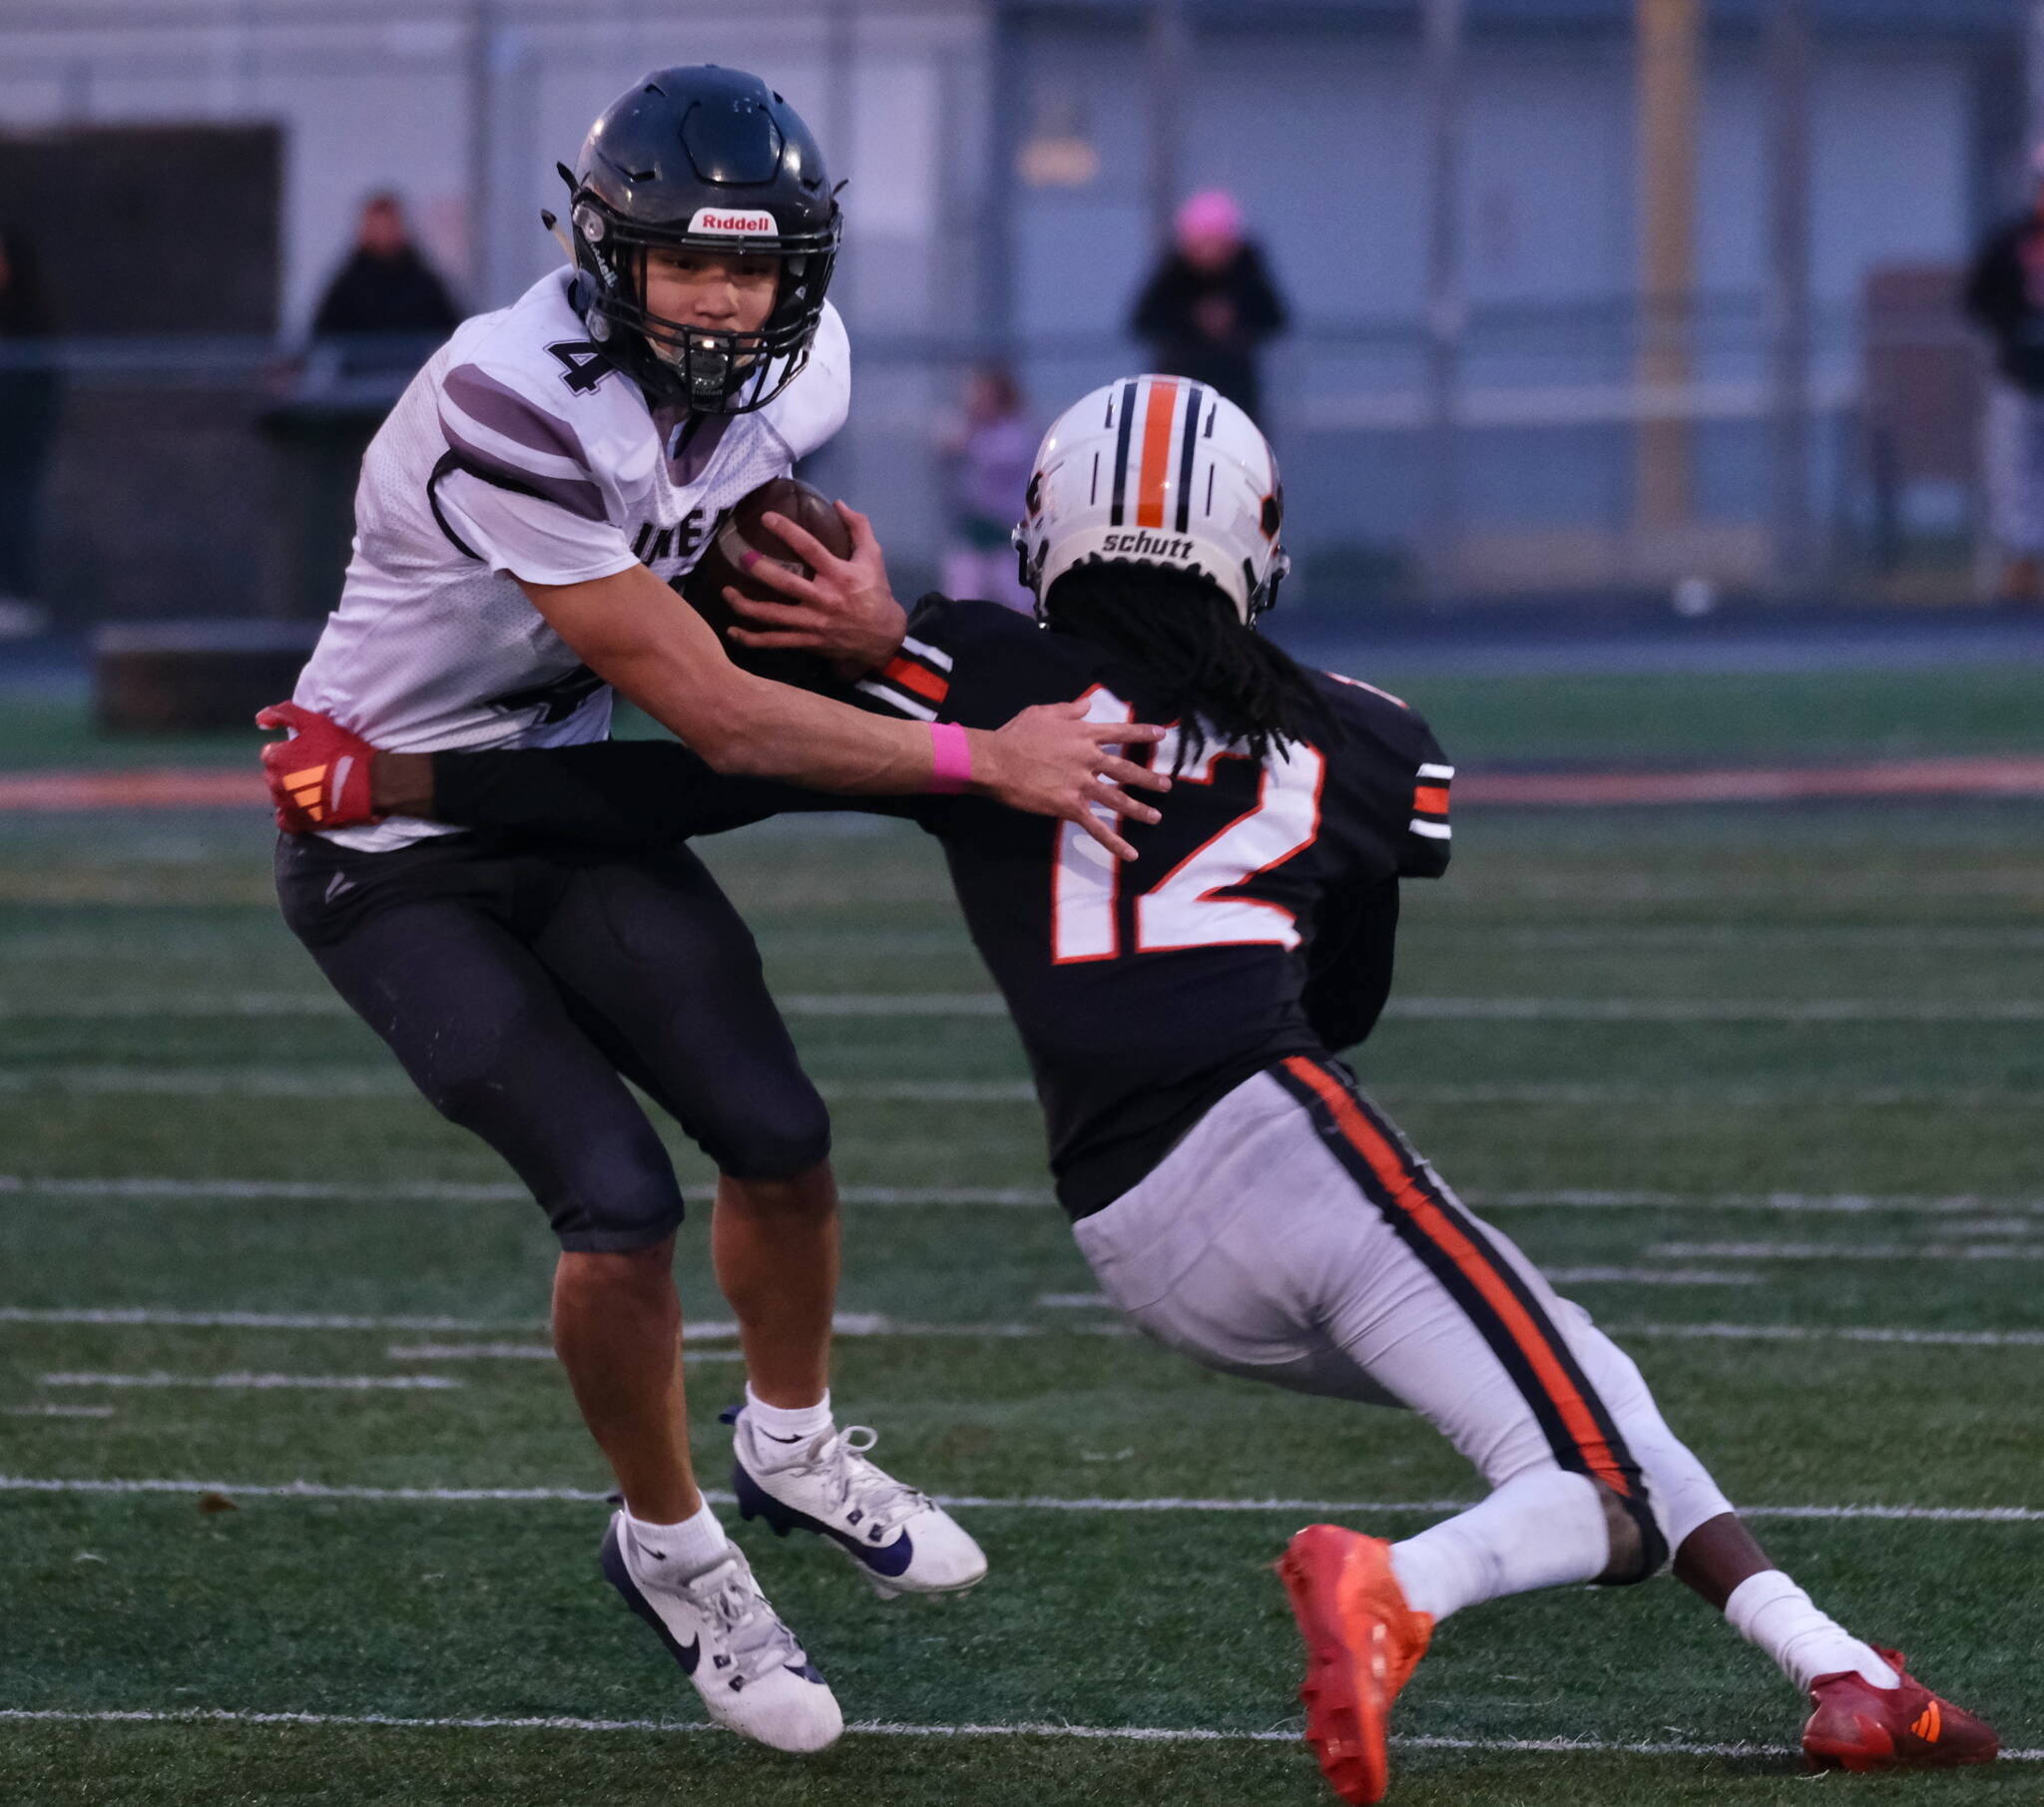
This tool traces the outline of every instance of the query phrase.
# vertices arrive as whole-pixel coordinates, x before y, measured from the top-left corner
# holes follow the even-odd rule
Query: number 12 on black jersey
[[[1260,944],[1296,948],[1300,937],[1292,912],[1278,904],[1225,895],[1307,848],[1318,832],[1325,759],[1315,747],[1295,741],[1264,763],[1257,799],[1133,900],[1133,947],[1124,947],[1119,904],[1124,865],[1075,823],[1062,824],[1053,879],[1052,960],[1059,965],[1119,958],[1124,953],[1159,953],[1214,946]],[[1212,784],[1223,761],[1250,758],[1232,744],[1211,742],[1175,776],[1175,785]],[[1134,721],[1135,707],[1102,687],[1089,693],[1088,720]],[[1152,749],[1154,768],[1169,771],[1179,758],[1180,738],[1175,728]]]

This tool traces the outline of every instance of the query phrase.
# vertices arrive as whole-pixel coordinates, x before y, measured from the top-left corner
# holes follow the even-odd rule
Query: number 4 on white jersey
[[[1306,848],[1317,834],[1324,759],[1317,749],[1296,741],[1265,763],[1257,799],[1252,807],[1205,842],[1135,900],[1135,952],[1154,953],[1224,945],[1265,944],[1293,949],[1300,938],[1292,913],[1278,905],[1223,895]],[[1118,958],[1123,952],[1117,907],[1122,864],[1075,823],[1061,827],[1053,886],[1053,960],[1058,965]],[[1176,777],[1175,783],[1212,783],[1222,760],[1250,757],[1236,744],[1211,744]],[[1102,688],[1089,695],[1089,720],[1133,721],[1135,708]],[[1170,770],[1179,757],[1179,733],[1173,729],[1152,752],[1156,769]]]

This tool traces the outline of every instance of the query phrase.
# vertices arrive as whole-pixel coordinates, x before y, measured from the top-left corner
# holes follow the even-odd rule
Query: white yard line
[[[337,1500],[376,1504],[602,1503],[607,1494],[564,1488],[469,1489],[436,1487],[384,1488],[309,1483],[257,1484],[169,1479],[49,1479],[0,1475],[0,1493],[135,1495],[220,1493],[230,1497]],[[930,1497],[945,1507],[966,1510],[1150,1515],[1192,1513],[1233,1514],[1277,1514],[1355,1518],[1376,1515],[1442,1515],[1462,1510],[1473,1502],[1457,1500],[1387,1502],[1275,1498],[1237,1499],[1171,1496],[1150,1498],[936,1495]],[[2010,1524],[2044,1523],[2044,1507],[1942,1507],[1911,1505],[1806,1505],[1740,1507],[1741,1516],[1753,1519]],[[734,1504],[734,1495],[707,1489],[704,1497],[719,1505]]]
[[[403,1200],[424,1202],[475,1203],[529,1200],[527,1188],[511,1182],[362,1181],[344,1182],[152,1176],[95,1178],[45,1177],[0,1174],[0,1195],[14,1194],[155,1202],[284,1201],[291,1202]],[[928,1186],[924,1187],[845,1186],[838,1189],[841,1203],[862,1206],[907,1206],[940,1205],[1037,1207],[1055,1203],[1053,1192],[1041,1187]]]
[[[1577,1189],[1494,1191],[1460,1190],[1462,1201],[1480,1210],[1519,1208],[1728,1210],[1822,1214],[1863,1214],[1886,1211],[1931,1214],[1959,1214],[1987,1209],[2044,1215],[2044,1198],[2002,1198],[1976,1194],[1747,1192],[1703,1192]]]
[[[2031,1023],[2044,1021],[2044,1001],[2020,999],[1990,1000],[1973,1003],[1869,999],[1749,1000],[1609,998],[1412,997],[1388,1001],[1385,1017],[1437,1021],[1471,1021],[1819,1024],[1826,1023]]]
[[[536,1320],[476,1320],[437,1316],[368,1316],[276,1313],[237,1310],[184,1310],[150,1307],[0,1307],[0,1324],[243,1329],[298,1331],[342,1330],[479,1333],[532,1330],[545,1327]]]
[[[116,1409],[112,1406],[87,1406],[41,1405],[32,1407],[7,1409],[5,1416],[23,1418],[104,1419],[113,1417]]]
[[[1943,928],[1924,925],[1600,925],[1594,928],[1499,928],[1471,923],[1455,924],[1432,918],[1415,927],[1416,934],[1478,933],[1488,946],[1541,949],[1586,949],[1601,953],[1620,946],[1666,949],[1748,949],[1755,945],[1857,947],[1902,951],[2044,951],[2044,930]]]
[[[1790,1214],[1866,1214],[1884,1212],[1945,1215],[1984,1211],[2017,1212],[2044,1218],[2044,1198],[1979,1194],[1767,1192],[1564,1188],[1539,1190],[1463,1189],[1459,1197],[1475,1209],[1661,1209],[1751,1211]],[[528,1200],[528,1190],[513,1182],[410,1181],[320,1181],[163,1176],[57,1177],[0,1174],[0,1193],[149,1202],[332,1201],[383,1200],[460,1203]],[[840,1201],[857,1206],[1043,1207],[1055,1204],[1055,1195],[1048,1187],[840,1186]]]
[[[70,1372],[48,1373],[39,1376],[41,1386],[57,1388],[184,1388],[234,1390],[423,1391],[456,1389],[464,1383],[442,1376],[338,1376],[241,1372],[212,1375],[182,1375],[156,1371],[139,1374]]]
[[[545,1328],[538,1320],[470,1320],[447,1317],[388,1317],[274,1313],[233,1310],[191,1311],[145,1307],[0,1307],[0,1323],[130,1327],[214,1328],[294,1331],[391,1331],[456,1333],[533,1332]],[[1109,1336],[1134,1335],[1124,1324],[1075,1326],[1019,1322],[933,1323],[898,1320],[880,1314],[840,1313],[833,1320],[833,1334],[839,1338],[967,1338],[1020,1339],[1074,1333]],[[690,1342],[731,1340],[739,1334],[736,1322],[704,1319],[685,1323],[685,1339]]]
[[[1611,1326],[1611,1334],[1620,1341],[1636,1339],[1760,1341],[1841,1341],[1880,1345],[2004,1348],[2044,1347],[2044,1331],[1987,1331],[1914,1329],[1898,1327],[1709,1324],[1643,1323]]]
[[[0,1308],[0,1324],[110,1327],[396,1332],[488,1335],[493,1332],[534,1333],[546,1328],[539,1320],[473,1320],[444,1317],[364,1317],[232,1311],[181,1311],[150,1308]],[[1781,1341],[1841,1341],[1881,1344],[1971,1347],[2044,1347],[2044,1330],[1950,1330],[1879,1326],[1828,1326],[1644,1322],[1612,1327],[1619,1338]],[[1132,1335],[1120,1321],[1091,1324],[964,1323],[942,1324],[900,1322],[876,1314],[840,1314],[833,1329],[837,1338],[1008,1339],[1075,1334]],[[689,1343],[729,1341],[738,1335],[736,1322],[700,1320],[685,1326]],[[1037,1303],[1047,1306],[1051,1300],[1107,1304],[1103,1294],[1043,1295]]]
[[[262,1201],[305,1202],[391,1199],[408,1201],[464,1203],[530,1199],[527,1189],[512,1182],[436,1182],[430,1181],[336,1182],[262,1179],[148,1177],[79,1178],[0,1175],[0,1193],[102,1199],[130,1199],[155,1202],[200,1201]]]
[[[1386,1018],[1425,1021],[1471,1021],[1693,1023],[2044,1023],[2044,1000],[1996,999],[1965,1003],[1867,998],[1788,1000],[1412,996],[1392,999],[1385,1008]],[[89,1021],[93,1020],[334,1018],[350,1014],[340,999],[329,993],[194,993],[90,999],[0,998],[0,1020]],[[996,1019],[1006,1016],[1005,1002],[995,993],[789,993],[776,999],[783,1014],[809,1018]]]
[[[214,993],[196,992],[137,996],[132,994],[106,998],[0,997],[0,1020],[85,1021],[145,1021],[163,1018],[288,1018],[343,1017],[352,1014],[346,1004],[333,993]]]
[[[2034,1109],[2044,1105],[2044,1090],[1961,1086],[1834,1086],[1787,1084],[1778,1087],[1673,1085],[1663,1087],[1582,1083],[1544,1085],[1364,1086],[1374,1100],[1393,1106],[1540,1106],[1573,1108],[1707,1106],[1713,1110],[1844,1108],[1890,1109],[1925,1106],[1967,1110],[2017,1108]]]
[[[590,1734],[696,1735],[720,1730],[706,1723],[551,1716],[416,1716],[320,1713],[219,1708],[175,1709],[0,1709],[0,1723],[229,1724],[404,1730],[557,1731]],[[845,1725],[848,1736],[947,1739],[1007,1738],[1140,1743],[1299,1743],[1301,1733],[1288,1729],[1224,1730],[1194,1727],[1092,1726],[1058,1722],[1015,1722],[927,1724],[865,1720]],[[1614,1741],[1585,1738],[1475,1738],[1392,1735],[1390,1744],[1399,1749],[1568,1755],[1595,1754],[1702,1757],[1795,1757],[1792,1747],[1736,1742]],[[2044,1749],[2003,1749],[2000,1762],[2044,1761]]]
[[[430,1344],[392,1346],[385,1351],[386,1358],[395,1361],[472,1361],[476,1360],[555,1361],[557,1352],[547,1344],[515,1344],[498,1342],[470,1344]],[[687,1346],[683,1354],[690,1365],[737,1362],[745,1360],[742,1352],[734,1350],[702,1350]]]
[[[1654,1245],[1644,1252],[1660,1258],[1713,1258],[1757,1260],[2044,1261],[2044,1245],[2029,1243],[1841,1243],[1771,1241],[1731,1242],[1670,1241]]]
[[[1564,1285],[1605,1283],[1658,1286],[1744,1286],[1762,1284],[1761,1274],[1734,1270],[1689,1268],[1656,1268],[1610,1265],[1551,1266],[1542,1270],[1551,1282]]]
[[[1642,1086],[1581,1083],[1548,1085],[1369,1086],[1371,1096],[1390,1106],[1548,1107],[1576,1108],[1709,1106],[1712,1110],[1936,1107],[1964,1110],[2033,1109],[2044,1105],[2044,1089],[1955,1086]],[[282,1067],[181,1068],[39,1066],[0,1071],[0,1095],[56,1093],[72,1096],[379,1100],[414,1096],[402,1074],[378,1067],[286,1068]],[[824,1081],[817,1088],[828,1101],[964,1105],[1035,1104],[1037,1095],[1027,1081]]]

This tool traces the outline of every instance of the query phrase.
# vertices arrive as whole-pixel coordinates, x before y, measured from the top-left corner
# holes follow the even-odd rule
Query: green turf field
[[[839,1420],[874,1424],[887,1466],[960,1505],[995,1567],[969,1598],[877,1603],[834,1552],[745,1534],[766,1584],[866,1731],[803,1763],[695,1730],[697,1700],[595,1573],[605,1479],[541,1344],[551,1238],[484,1149],[431,1117],[353,1019],[337,1013],[268,905],[261,826],[219,815],[0,818],[0,1803],[896,1803],[1305,1805],[1326,1798],[1296,1733],[1294,1636],[1269,1563],[1312,1516],[1403,1535],[1472,1481],[1422,1425],[1224,1381],[1117,1331],[1050,1205],[1019,1055],[957,926],[932,852],[904,828],[767,827],[710,849],[757,929],[812,1070],[834,1097],[847,1216]],[[1771,1668],[1675,1583],[1507,1600],[1452,1620],[1398,1706],[1394,1803],[1633,1805],[2044,1798],[2044,815],[2030,805],[1746,810],[1467,813],[1451,879],[1409,897],[1398,1009],[1360,1059],[1365,1081],[1453,1180],[1635,1351],[1671,1416],[1818,1598],[1997,1723],[2025,1760],[1945,1778],[1801,1780],[1790,1756],[1799,1704]],[[691,1373],[706,1470],[722,1470],[716,1412],[740,1386],[696,1226],[684,1232],[684,1301],[704,1327]],[[1947,674],[1911,750],[2024,742],[1998,678],[1973,695]],[[1636,751],[1692,750],[1750,694],[1689,679]],[[1894,745],[1896,717],[1865,698],[1841,730],[1802,719],[1807,744]],[[1549,752],[1518,689],[1490,696],[1526,751]],[[223,1376],[415,1383],[308,1391]]]

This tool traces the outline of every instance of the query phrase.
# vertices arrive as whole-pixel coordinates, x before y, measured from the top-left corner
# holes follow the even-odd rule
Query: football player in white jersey
[[[674,1116],[722,1169],[711,1235],[717,1276],[739,1320],[749,1382],[737,1453],[751,1487],[805,1502],[804,1525],[842,1544],[883,1593],[958,1591],[985,1574],[980,1549],[943,1511],[869,1462],[870,1436],[835,1429],[826,1381],[837,1244],[827,1119],[765,988],[751,935],[686,848],[626,857],[505,843],[411,819],[363,820],[365,767],[340,729],[397,750],[546,746],[604,738],[614,684],[719,768],[863,794],[966,789],[1073,823],[1127,857],[1114,815],[1156,816],[1120,784],[1164,785],[1110,748],[1147,735],[1085,721],[1083,703],[1027,709],[994,731],[881,717],[739,671],[670,584],[694,565],[721,511],[830,437],[848,409],[847,337],[825,296],[838,241],[839,214],[816,145],[794,111],[754,76],[708,67],[655,71],[599,117],[568,180],[575,268],[550,273],[508,308],[467,321],[410,384],[367,452],[344,592],[289,702],[260,718],[295,733],[264,752],[288,790],[276,870],[284,916],[340,994],[385,1039],[429,1102],[502,1152],[546,1209],[562,1246],[552,1301],[555,1342],[586,1423],[615,1470],[624,1501],[603,1542],[605,1574],[679,1660],[719,1722],[783,1750],[820,1749],[842,1729],[831,1690],[766,1600],[695,1484],[686,1439],[673,1247],[683,1201],[659,1137],[625,1086],[633,1080]],[[863,549],[879,660],[892,651],[900,622],[869,529],[847,511]]]

